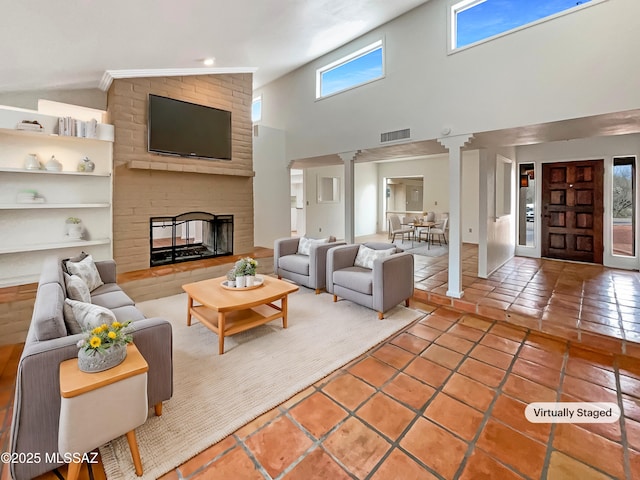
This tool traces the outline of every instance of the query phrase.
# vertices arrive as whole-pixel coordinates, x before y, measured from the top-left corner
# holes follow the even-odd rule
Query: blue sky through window
[[[262,108],[262,100],[260,96],[252,101],[251,112],[251,113],[252,122],[257,122],[261,120]]]
[[[519,27],[572,8],[590,1],[591,0],[487,0],[461,12],[457,13],[456,49],[490,37]]]
[[[383,58],[382,45],[374,50],[344,63],[326,71],[320,73],[320,98],[373,80],[383,76]]]

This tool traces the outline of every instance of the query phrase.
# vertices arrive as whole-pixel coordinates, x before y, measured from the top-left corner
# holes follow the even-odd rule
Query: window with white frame
[[[613,157],[612,194],[612,250],[614,255],[635,257],[636,245],[635,235],[636,229],[636,187],[635,183],[636,173],[636,156],[628,157]]]
[[[558,16],[566,14],[579,9],[599,3],[607,0],[463,0],[452,4],[450,14],[450,48],[454,50],[528,26]]]
[[[384,77],[383,41],[380,40],[316,70],[316,98],[321,98],[359,86]]]
[[[251,118],[253,123],[255,123],[261,120],[262,114],[262,100],[261,96],[258,97],[254,99],[253,99],[251,107]]]

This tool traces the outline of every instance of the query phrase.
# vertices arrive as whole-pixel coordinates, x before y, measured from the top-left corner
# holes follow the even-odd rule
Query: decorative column
[[[462,271],[461,250],[462,246],[461,237],[461,214],[462,192],[462,161],[461,149],[473,136],[469,134],[436,139],[439,143],[449,150],[449,255],[448,278],[448,289],[445,295],[455,298],[462,298],[463,294],[462,285]]]
[[[345,241],[350,244],[355,243],[355,201],[354,162],[359,152],[360,151],[352,151],[338,154],[344,164],[345,169],[344,180],[344,197],[345,219]]]

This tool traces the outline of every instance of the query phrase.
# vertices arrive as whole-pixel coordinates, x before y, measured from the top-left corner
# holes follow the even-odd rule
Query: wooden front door
[[[603,264],[603,183],[604,167],[603,160],[594,160],[546,164],[543,164],[542,175],[542,191],[541,252],[543,257]]]

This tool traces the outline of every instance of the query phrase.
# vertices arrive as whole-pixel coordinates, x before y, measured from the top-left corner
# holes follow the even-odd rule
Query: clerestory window
[[[261,120],[262,114],[262,100],[261,96],[256,98],[252,101],[251,110],[251,118],[253,123],[259,122]]]
[[[384,77],[383,44],[381,39],[374,43],[320,68],[316,72],[316,98],[321,98],[359,86]]]
[[[465,0],[452,4],[450,14],[450,48],[454,50],[470,45],[537,23],[599,3],[606,0]]]

